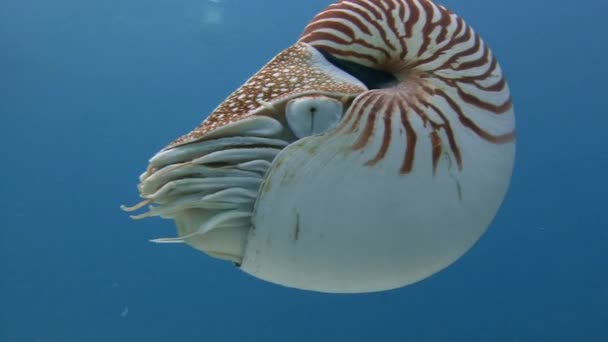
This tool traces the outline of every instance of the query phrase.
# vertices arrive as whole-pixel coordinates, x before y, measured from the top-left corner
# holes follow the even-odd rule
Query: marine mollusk
[[[197,128],[171,143],[152,158],[146,172],[140,178],[141,203],[125,210],[136,210],[150,203],[149,210],[133,218],[157,216],[175,220],[178,237],[153,240],[166,243],[186,243],[212,256],[234,262],[243,271],[270,282],[308,290],[345,293],[379,291],[407,285],[434,274],[459,258],[479,239],[493,219],[508,188],[515,156],[515,121],[509,90],[497,61],[485,43],[460,17],[428,0],[345,0],[329,6],[309,23],[298,41],[275,57],[229,97]]]

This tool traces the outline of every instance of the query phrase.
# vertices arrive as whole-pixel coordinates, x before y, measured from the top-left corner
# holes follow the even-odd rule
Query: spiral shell
[[[426,278],[457,260],[479,239],[493,219],[508,188],[515,155],[515,121],[510,93],[499,64],[485,43],[460,17],[428,0],[344,0],[330,6],[310,21],[297,43],[283,51],[229,97],[194,131],[176,140],[152,158],[148,170],[141,176],[140,193],[145,200],[131,211],[151,202],[157,204],[138,218],[156,215],[176,220],[179,237],[155,240],[159,242],[185,242],[210,255],[235,262],[243,271],[268,281],[297,288],[327,292],[367,292],[397,288]]]

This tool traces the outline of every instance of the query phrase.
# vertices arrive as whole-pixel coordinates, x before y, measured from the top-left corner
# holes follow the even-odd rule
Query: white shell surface
[[[429,139],[420,139],[415,147],[416,159],[413,169],[405,175],[399,172],[407,142],[406,132],[396,118],[391,124],[393,134],[385,157],[373,166],[366,165],[382,144],[382,134],[375,134],[366,148],[359,150],[352,149],[360,129],[350,133],[341,127],[325,135],[308,137],[291,144],[276,157],[262,187],[252,219],[253,227],[250,231],[241,270],[268,281],[296,288],[326,292],[354,293],[386,290],[417,282],[443,269],[464,254],[482,235],[494,217],[508,187],[515,153],[515,143],[489,144],[471,131],[461,128],[454,133],[462,149],[462,170],[444,151],[433,173],[432,144]],[[431,134],[430,127],[413,115],[410,124],[419,137]],[[383,124],[378,118],[377,128]]]
[[[124,210],[135,211],[150,203],[149,211],[132,216],[136,219],[155,216],[176,220],[179,237],[158,239],[154,242],[184,242],[213,256],[233,262],[252,275],[282,285],[325,292],[363,292],[387,290],[416,282],[441,270],[464,254],[487,229],[504,197],[510,179],[515,151],[515,121],[509,87],[491,50],[465,22],[450,11],[427,0],[348,0],[332,4],[309,23],[297,43],[281,52],[225,100],[197,128],[175,140],[152,159],[139,187],[143,201]]]

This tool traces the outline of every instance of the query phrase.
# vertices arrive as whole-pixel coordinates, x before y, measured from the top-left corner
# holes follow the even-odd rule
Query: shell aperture
[[[457,15],[427,0],[344,0],[330,6],[311,20],[298,42],[280,53],[222,103],[199,127],[168,145],[151,159],[149,168],[140,178],[139,192],[145,201],[127,210],[136,210],[151,203],[150,210],[134,218],[157,216],[175,220],[179,237],[154,240],[158,242],[184,242],[210,255],[236,263],[244,271],[259,278],[282,285],[315,291],[347,293],[379,291],[407,285],[436,273],[461,257],[485,232],[501,204],[509,184],[515,155],[515,121],[509,90],[496,59],[481,38]]]

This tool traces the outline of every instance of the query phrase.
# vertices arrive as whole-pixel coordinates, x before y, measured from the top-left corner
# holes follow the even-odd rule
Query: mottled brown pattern
[[[310,62],[311,54],[303,44],[298,43],[280,53],[217,107],[204,122],[192,131],[169,144],[166,149],[200,140],[208,133],[221,126],[241,120],[256,110],[256,115],[269,113],[257,113],[263,107],[263,103],[273,104],[301,93],[320,92],[328,92],[338,94],[357,94],[365,90],[357,86],[334,79],[332,76],[317,69]]]

